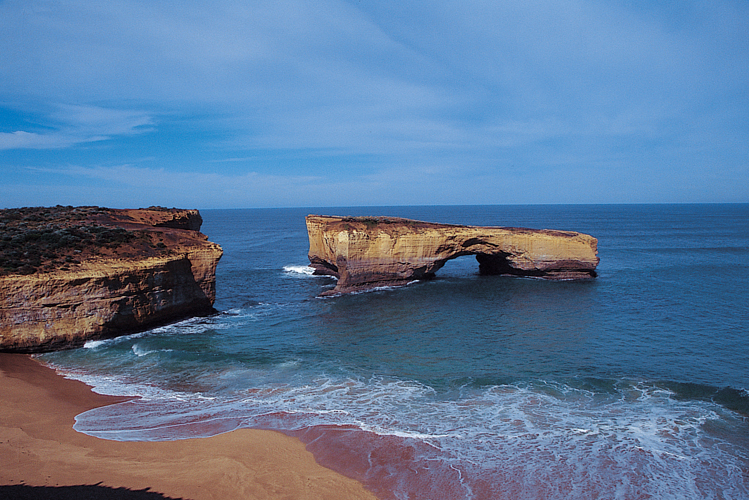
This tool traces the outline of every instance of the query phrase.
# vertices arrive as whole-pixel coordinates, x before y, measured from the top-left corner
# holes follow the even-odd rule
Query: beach
[[[28,356],[0,356],[0,490],[0,498],[359,498],[459,500],[576,500],[582,498],[749,498],[749,380],[746,368],[749,280],[749,205],[612,206],[507,206],[350,208],[343,213],[363,216],[371,213],[448,223],[574,230],[599,237],[601,262],[595,280],[559,281],[480,275],[475,257],[463,256],[448,262],[433,278],[401,287],[330,298],[317,297],[337,284],[331,277],[314,275],[308,264],[307,209],[206,210],[204,229],[225,251],[217,271],[216,313],[113,338],[88,341],[80,348]],[[23,481],[28,485],[69,485],[65,490],[20,490],[7,488]]]
[[[327,499],[375,499],[361,484],[318,465],[299,440],[274,431],[242,429],[208,438],[155,442],[119,442],[100,439],[76,432],[73,428],[74,416],[90,409],[120,402],[125,398],[98,395],[82,382],[66,379],[26,355],[0,354],[0,498],[168,498],[203,499],[264,498]]]

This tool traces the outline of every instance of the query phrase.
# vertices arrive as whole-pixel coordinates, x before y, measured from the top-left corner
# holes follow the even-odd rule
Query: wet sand
[[[272,431],[243,429],[208,438],[163,442],[117,442],[90,437],[73,430],[74,416],[87,410],[125,399],[95,394],[83,383],[66,379],[25,355],[0,354],[0,498],[97,498],[134,499],[180,498],[196,500],[207,499],[376,499],[360,483],[319,465],[300,440]]]

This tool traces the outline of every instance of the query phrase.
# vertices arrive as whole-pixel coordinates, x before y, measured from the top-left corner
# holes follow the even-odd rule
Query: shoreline
[[[376,500],[375,496],[360,483],[319,464],[300,439],[270,430],[241,429],[207,438],[159,442],[124,442],[104,440],[76,432],[73,428],[75,416],[90,409],[128,400],[133,398],[95,394],[85,383],[67,379],[27,355],[1,353],[0,359],[0,498],[75,498],[87,494],[86,498],[106,498],[116,494],[116,499],[181,498],[196,500],[232,499],[236,498],[359,499]]]

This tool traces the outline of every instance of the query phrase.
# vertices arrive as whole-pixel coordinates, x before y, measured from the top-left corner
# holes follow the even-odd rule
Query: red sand
[[[117,402],[124,399],[94,394],[86,384],[64,378],[25,355],[0,354],[0,498],[63,498],[60,491],[67,491],[71,498],[81,495],[81,488],[49,488],[58,486],[95,485],[105,493],[94,497],[88,489],[86,498],[106,498],[124,492],[130,494],[113,498],[151,498],[153,492],[176,498],[229,500],[234,499],[376,499],[360,483],[319,465],[298,439],[275,432],[243,429],[209,438],[162,442],[120,442],[103,440],[75,432],[72,427],[75,415],[93,408]]]

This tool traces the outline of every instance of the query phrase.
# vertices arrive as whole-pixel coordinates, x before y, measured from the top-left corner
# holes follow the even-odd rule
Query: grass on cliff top
[[[99,255],[116,255],[120,247],[125,245],[148,248],[157,253],[166,250],[163,243],[153,244],[151,235],[143,231],[130,231],[122,228],[103,225],[92,221],[93,217],[108,213],[107,208],[59,206],[53,207],[31,207],[0,210],[0,275],[27,274],[69,269],[89,257]]]
[[[381,225],[385,226],[394,225],[399,225],[416,229],[433,226],[435,223],[432,223],[396,217],[380,216],[346,216],[339,219],[344,223],[344,227],[348,230],[354,229],[349,223],[357,223],[364,224],[367,229],[372,229]]]

